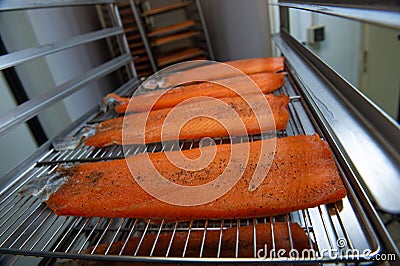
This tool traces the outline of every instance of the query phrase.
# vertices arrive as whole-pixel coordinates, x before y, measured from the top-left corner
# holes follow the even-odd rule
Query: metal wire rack
[[[338,165],[345,184],[348,189],[348,196],[341,201],[331,204],[271,217],[261,217],[252,219],[222,220],[197,220],[180,222],[143,220],[130,218],[73,217],[57,216],[38,199],[33,196],[22,196],[18,192],[28,181],[48,174],[55,170],[60,163],[100,160],[118,159],[124,156],[122,146],[113,146],[99,149],[82,145],[73,150],[57,151],[50,149],[2,191],[0,195],[0,252],[5,253],[68,259],[137,262],[169,262],[173,263],[184,262],[250,262],[254,263],[267,262],[285,263],[308,262],[347,262],[369,260],[381,252],[381,245],[347,180],[347,174]],[[272,233],[277,222],[284,222],[288,224],[288,236],[292,249],[293,245],[289,222],[297,222],[309,238],[309,251],[306,257],[281,257],[274,253],[272,257],[261,259],[257,257],[257,247],[255,238],[252,246],[254,257],[240,257],[239,235],[243,226],[251,226],[256,237],[256,224],[269,224]],[[282,92],[290,96],[289,110],[291,117],[285,132],[280,132],[277,136],[321,133],[312,118],[307,112],[304,103],[288,79],[278,94]],[[225,257],[221,256],[219,251],[224,247],[224,241],[220,239],[215,256],[205,258],[202,253],[209,232],[218,230],[220,237],[227,228],[235,228],[237,235],[233,256]],[[200,144],[195,141],[181,141],[179,146],[155,144],[132,146],[130,155],[146,152],[155,152],[196,147]],[[193,232],[203,232],[199,255],[187,257],[187,252]],[[182,254],[178,256],[171,256],[171,245],[177,232],[184,233],[187,241],[181,250],[174,250],[174,254]],[[171,238],[164,254],[160,256],[157,252],[159,235],[168,234]],[[153,235],[150,252],[146,254],[139,253],[146,235]],[[127,253],[125,249],[132,236],[139,239],[138,245]],[[239,137],[234,140],[227,138],[215,139],[216,144],[243,140]],[[271,237],[272,249],[276,246],[273,232]],[[264,137],[260,136],[250,136],[250,141]],[[51,264],[55,262],[48,258],[44,263]],[[78,132],[85,123],[76,128],[73,132]],[[119,250],[112,248],[118,243]],[[369,250],[368,256],[361,252]],[[90,120],[100,115],[96,114]],[[262,239],[256,241],[268,241]]]

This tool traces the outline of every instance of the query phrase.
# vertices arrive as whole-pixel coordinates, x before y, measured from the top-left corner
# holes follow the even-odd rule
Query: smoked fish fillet
[[[197,80],[201,79],[214,80],[228,78],[233,76],[237,76],[241,72],[248,74],[253,74],[265,72],[272,73],[284,70],[284,57],[271,57],[269,58],[258,58],[246,59],[223,62],[225,64],[236,68],[241,71],[232,71],[232,69],[228,67],[223,67],[219,64],[214,64],[202,66],[168,75],[163,78],[163,86],[166,87],[171,85],[175,85],[183,80]]]
[[[220,105],[213,100],[204,100],[181,105],[175,108],[178,116],[189,116],[194,117],[184,125],[176,120],[166,122],[167,115],[174,110],[169,108],[151,111],[147,117],[147,113],[136,113],[125,116],[125,123],[123,123],[124,117],[120,117],[104,121],[99,124],[97,132],[93,136],[86,138],[85,145],[100,147],[116,144],[120,145],[123,144],[122,131],[124,129],[125,134],[124,138],[125,144],[131,144],[148,143],[177,140],[177,135],[176,131],[180,128],[179,135],[179,139],[200,139],[204,137],[222,137],[232,135],[248,135],[277,130],[285,130],[290,117],[288,110],[289,97],[285,95],[278,96],[271,94],[266,95],[249,95],[246,99],[251,104],[249,105],[240,97],[236,97],[220,98],[220,100],[228,105],[234,111],[239,115],[240,121],[234,119],[236,115],[232,112],[226,113],[226,107]],[[208,117],[196,115],[196,112],[202,112],[218,119],[216,120]],[[269,111],[266,102],[262,103],[263,96],[271,107]],[[146,121],[145,132],[144,129],[144,121]],[[246,132],[242,131],[244,124]],[[226,126],[231,130],[228,133]]]
[[[147,111],[173,107],[182,102],[193,97],[206,96],[217,98],[238,96],[237,94],[229,88],[233,88],[238,91],[241,95],[252,93],[255,91],[254,86],[253,90],[249,89],[249,84],[252,84],[247,77],[239,76],[217,81],[219,84],[207,82],[180,86],[167,91],[154,91],[133,97],[133,103],[129,104],[129,102],[132,98],[121,97],[115,94],[110,94],[105,97],[105,102],[109,98],[113,98],[117,103],[114,108],[117,113],[134,112],[143,112]],[[264,93],[269,93],[280,88],[284,83],[284,73],[261,73],[250,75],[249,76],[260,89]]]
[[[328,144],[316,135],[309,136],[300,135],[289,137],[235,144],[227,144],[197,148],[182,151],[183,155],[192,160],[202,155],[214,155],[212,161],[201,170],[191,171],[182,170],[168,159],[181,151],[161,152],[135,155],[121,160],[80,164],[67,168],[59,168],[57,173],[70,179],[51,195],[46,203],[57,215],[146,218],[174,220],[246,218],[281,214],[338,201],[346,196],[346,190],[339,175],[333,156]],[[244,151],[248,144],[250,148],[249,158],[246,165],[232,162],[232,173],[243,173],[236,184],[225,194],[207,203],[194,206],[171,205],[150,195],[135,180],[147,177],[142,174],[148,170],[148,157],[152,161],[155,168],[166,179],[176,184],[186,186],[195,186],[209,183],[219,177],[226,169],[231,156],[231,150]],[[260,157],[272,154],[261,154],[261,144],[270,145],[275,140],[276,147],[270,170],[265,169],[265,178],[258,187],[250,191],[249,185]],[[135,179],[126,164],[134,165]],[[188,195],[178,194],[178,200]],[[160,186],[159,182],[154,181],[154,186]]]
[[[296,223],[277,222],[273,224],[274,247],[272,240],[272,232],[270,223],[260,224],[255,224],[256,248],[256,257],[259,250],[263,250],[258,254],[263,257],[265,254],[268,259],[272,254],[271,249],[275,248],[275,251],[282,249],[287,252],[291,251],[290,235],[292,239],[293,249],[297,250],[300,255],[302,250],[314,248],[310,244],[309,239],[303,229]],[[190,234],[188,244],[186,250],[185,257],[199,257],[204,236],[205,238],[202,253],[202,257],[209,258],[217,258],[217,255],[221,233],[222,239],[220,249],[220,258],[234,258],[236,249],[237,227],[220,230],[207,230],[205,235],[203,230],[193,230]],[[170,257],[182,257],[188,234],[187,232],[176,231],[173,237],[171,232],[167,233],[161,233],[156,240],[157,234],[151,234],[147,233],[144,237],[137,252],[137,256],[150,256],[153,245],[157,240],[152,256],[165,258],[172,236],[173,240],[168,255]],[[254,226],[241,226],[239,232],[238,257],[243,258],[254,258]],[[142,236],[136,236],[129,239],[124,249],[123,248],[125,241],[117,242],[113,243],[109,249],[107,254],[114,255],[118,254],[123,249],[122,255],[130,255],[134,254],[138,246]],[[110,243],[100,245],[94,250],[94,254],[104,254],[108,248]],[[89,253],[93,252],[93,247],[84,252]],[[289,252],[285,255],[289,257]]]

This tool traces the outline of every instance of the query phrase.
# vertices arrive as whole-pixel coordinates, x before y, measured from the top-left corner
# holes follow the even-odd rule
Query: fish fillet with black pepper
[[[152,111],[148,113],[143,113],[133,114],[104,121],[99,124],[96,133],[86,139],[85,145],[90,146],[102,147],[112,145],[152,143],[156,142],[178,140],[187,140],[200,139],[206,137],[210,137],[241,136],[286,129],[290,116],[288,110],[289,97],[285,95],[278,96],[270,94],[265,96],[259,95],[254,95],[243,98],[239,97],[223,98],[216,100],[205,100],[179,106],[173,109],[169,108]]]
[[[206,96],[215,98],[232,97],[237,96],[237,94],[242,95],[258,93],[269,93],[278,89],[284,84],[284,73],[259,73],[245,76],[234,77],[212,82],[203,82],[195,84],[183,85],[173,88],[175,89],[148,92],[148,93],[131,97],[121,97],[113,93],[106,96],[104,101],[107,102],[107,99],[112,98],[116,101],[114,108],[117,113],[134,112],[145,112],[151,110],[155,110],[173,107],[182,102],[193,97]]]
[[[206,167],[196,171],[185,170],[171,162],[167,156],[173,156],[177,151],[135,155],[126,159],[92,163],[82,163],[66,169],[58,169],[58,173],[70,179],[49,197],[46,204],[59,215],[114,217],[126,217],[182,220],[208,218],[210,219],[256,217],[280,214],[308,208],[337,201],[345,197],[346,192],[328,144],[316,135],[310,136],[299,135],[291,137],[272,139],[247,143],[218,145],[181,151],[188,159],[196,159],[201,155],[216,154]],[[237,183],[223,195],[209,202],[195,206],[185,206],[171,204],[154,197],[148,193],[138,184],[137,179],[146,178],[152,182],[149,176],[144,175],[148,170],[148,158],[164,178],[178,185],[193,186],[207,184],[220,176],[226,169],[233,149],[239,152],[245,152],[246,146],[251,148],[246,166],[232,162],[232,174],[244,170]],[[259,159],[272,154],[261,154],[261,144],[270,145],[275,140],[276,148],[270,170],[262,172],[265,178],[256,189],[250,191],[249,186]],[[199,197],[208,195],[182,195],[177,195],[177,201],[189,196]],[[127,163],[134,167],[135,176],[132,175]],[[158,180],[154,180],[154,187],[160,186]]]

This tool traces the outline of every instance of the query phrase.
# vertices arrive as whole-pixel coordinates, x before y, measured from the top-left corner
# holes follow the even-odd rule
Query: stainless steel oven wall
[[[274,39],[286,60],[287,68],[292,71],[295,82],[300,86],[304,98],[307,98],[308,104],[312,110],[319,114],[319,123],[323,124],[326,131],[332,143],[336,145],[355,173],[355,181],[369,198],[370,203],[365,202],[365,206],[373,204],[373,208],[366,207],[366,212],[371,213],[371,220],[375,225],[384,244],[384,251],[399,254],[398,248],[400,245],[398,241],[399,229],[399,199],[398,188],[400,184],[400,161],[399,150],[400,127],[398,123],[383,110],[373,98],[369,98],[357,84],[351,84],[349,78],[342,74],[340,69],[309,46],[304,44],[298,36],[293,36],[293,23],[290,9],[300,10],[315,13],[337,17],[337,19],[348,20],[359,23],[382,27],[396,31],[400,30],[400,4],[395,1],[345,1],[337,0],[317,1],[279,0],[280,33],[275,35]],[[345,50],[340,49],[342,40],[338,38],[330,48],[340,56],[346,57]],[[391,91],[383,83],[380,87],[380,94],[391,95]],[[375,67],[382,69],[387,69],[386,62],[382,60]],[[400,50],[393,53],[393,58],[398,55]],[[398,74],[395,78],[395,83],[399,82]],[[382,44],[381,49],[385,50],[387,46]],[[380,213],[380,218],[376,219],[376,213]],[[398,101],[398,93],[393,98]],[[397,84],[394,89],[399,89]]]
[[[400,32],[399,3],[395,4],[390,1],[371,1],[367,2],[357,1],[347,1],[344,6],[342,1],[338,0],[320,1],[284,1],[279,4],[291,7],[288,11],[289,22],[287,29],[294,37],[317,55],[349,82],[356,87],[396,121],[400,122],[399,112],[400,106],[400,77],[398,73],[400,66],[400,55],[399,36]],[[324,30],[324,40],[313,43],[309,43],[307,34],[309,29],[320,25]],[[277,24],[279,11],[275,9],[274,24]]]

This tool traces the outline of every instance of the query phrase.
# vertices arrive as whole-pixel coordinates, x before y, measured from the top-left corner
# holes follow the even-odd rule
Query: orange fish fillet
[[[194,118],[183,125],[172,117],[167,123],[165,118],[174,110],[169,108],[152,111],[148,115],[144,113],[133,114],[126,116],[124,127],[125,136],[125,144],[143,143],[143,140],[148,143],[181,139],[200,139],[204,137],[219,137],[235,135],[258,134],[262,132],[285,129],[290,117],[288,110],[289,97],[284,95],[278,96],[270,94],[264,96],[270,107],[270,111],[268,110],[266,102],[262,103],[263,96],[259,95],[249,95],[246,99],[250,104],[249,106],[241,97],[223,98],[219,99],[230,106],[221,106],[213,100],[204,100],[182,105],[175,108],[178,116],[189,116]],[[98,127],[98,131],[92,136],[86,139],[85,145],[101,147],[114,144],[122,145],[122,134],[123,116],[100,123]],[[218,121],[208,117],[196,115],[198,111],[219,119]],[[234,119],[236,115],[232,112],[227,112],[226,107],[236,112],[240,118],[240,121]],[[146,121],[145,133],[143,121]],[[177,130],[180,129],[178,137]]]
[[[262,73],[258,74],[250,75],[251,81],[245,76],[241,76],[217,81],[219,84],[207,82],[182,86],[166,91],[155,91],[133,97],[132,104],[128,105],[131,98],[127,98],[121,97],[115,94],[110,94],[105,97],[105,101],[110,98],[113,98],[117,103],[114,110],[119,113],[130,112],[142,112],[146,111],[172,107],[190,98],[201,96],[207,96],[215,98],[230,97],[237,96],[236,93],[228,88],[233,88],[242,95],[252,93],[254,93],[256,87],[254,84],[254,88],[248,88],[253,85],[252,81],[260,88],[263,93],[268,93],[278,89],[284,84],[284,74],[280,73],[273,74],[271,73]]]
[[[237,68],[239,71],[232,71],[232,69],[228,67],[224,67],[219,64],[214,64],[202,66],[191,69],[184,71],[175,73],[171,75],[165,77],[163,81],[164,82],[163,86],[175,85],[183,80],[213,80],[222,79],[239,75],[240,71],[247,74],[253,74],[258,73],[267,72],[271,73],[280,71],[284,69],[284,59],[285,58],[281,57],[269,58],[257,58],[238,60],[224,62],[224,64]]]
[[[255,225],[255,233],[256,239],[254,247],[254,226],[241,226],[238,240],[238,257],[243,258],[257,258],[257,252],[262,257],[265,255],[268,259],[272,254],[271,249],[275,248],[275,251],[282,249],[289,253],[292,248],[296,250],[301,254],[302,250],[313,248],[310,244],[309,240],[303,229],[297,223],[273,222],[273,234],[270,223]],[[195,230],[191,231],[186,249],[185,257],[199,257],[201,248],[203,245],[202,257],[209,258],[217,258],[218,250],[220,248],[220,258],[234,258],[235,256],[237,237],[237,227],[220,230],[207,230],[205,236],[203,231]],[[188,235],[188,233],[178,231],[172,236],[172,233],[162,233],[156,238],[157,234],[146,234],[143,239],[137,252],[137,256],[150,256],[154,244],[157,240],[152,256],[159,257],[166,257],[171,238],[174,237],[168,255],[170,257],[182,257]],[[125,241],[117,242],[113,243],[108,251],[108,255],[116,255],[123,249],[122,255],[131,255],[135,253],[140,241],[141,236],[136,236],[129,239],[124,249],[123,248]],[[105,254],[110,244],[99,245],[94,251],[94,254]],[[94,248],[92,247],[85,253],[92,253]],[[220,245],[220,235],[223,237]],[[291,236],[293,247],[291,245],[290,235]],[[273,236],[275,247],[272,243]],[[290,256],[287,252],[285,256]],[[261,248],[262,252],[258,252]]]
[[[346,190],[340,177],[328,144],[316,135],[310,136],[299,135],[299,136],[272,139],[247,143],[218,145],[181,151],[188,159],[195,159],[201,155],[207,156],[216,154],[208,165],[200,170],[184,171],[167,159],[177,155],[179,151],[163,152],[136,155],[125,159],[102,162],[80,164],[67,169],[59,169],[60,173],[71,178],[48,198],[47,205],[59,215],[114,217],[126,217],[183,220],[207,218],[211,219],[257,217],[281,214],[337,201],[346,196]],[[160,183],[143,174],[148,171],[148,156],[160,174],[168,180],[178,185],[191,186],[207,184],[220,176],[227,167],[233,148],[242,152],[250,144],[250,154],[246,166],[232,161],[232,174],[244,171],[237,183],[224,195],[210,202],[194,206],[182,206],[169,204],[150,195],[137,183],[136,179],[150,180],[156,188]],[[269,173],[265,168],[265,178],[255,190],[249,191],[249,185],[260,158],[271,154],[261,154],[261,144],[272,145],[276,139],[276,149]],[[128,168],[127,163],[134,166],[135,179]],[[178,194],[177,200],[193,195]],[[194,197],[208,196],[199,194]]]

